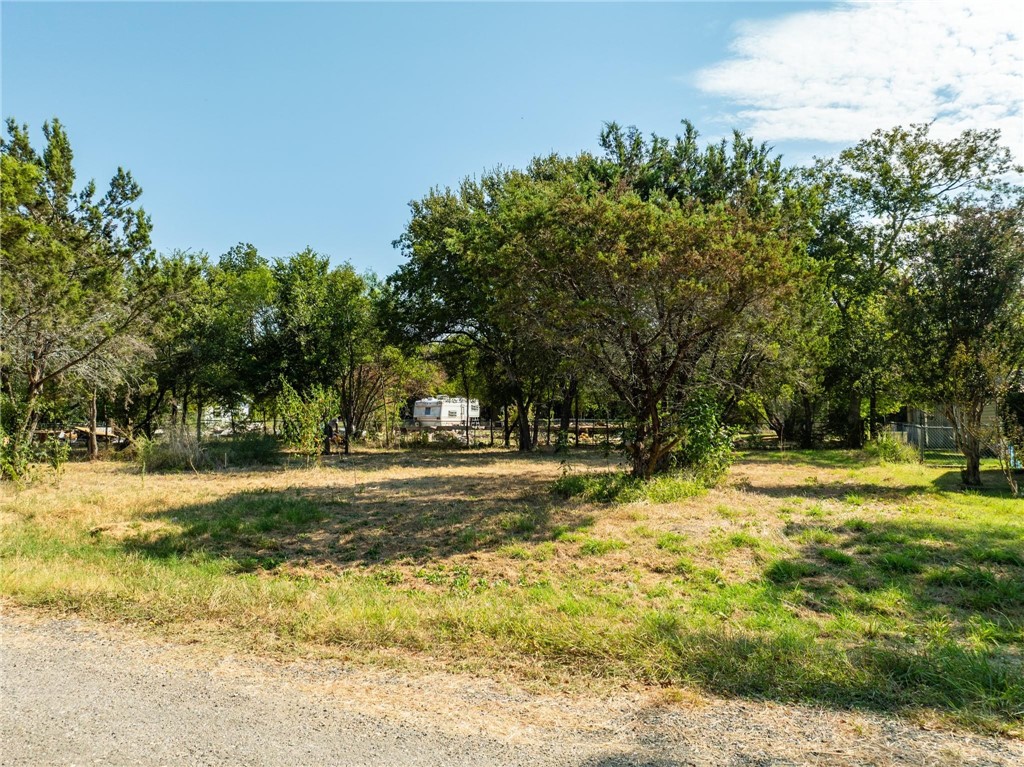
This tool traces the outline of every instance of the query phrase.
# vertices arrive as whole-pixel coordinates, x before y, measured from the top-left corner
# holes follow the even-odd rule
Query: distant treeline
[[[157,255],[150,246],[151,221],[138,204],[142,189],[120,168],[101,197],[93,182],[76,187],[71,144],[57,119],[44,125],[45,147],[33,149],[27,128],[9,119],[2,147],[2,263],[0,267],[3,472],[11,477],[31,455],[40,422],[113,421],[128,435],[201,425],[204,408],[246,406],[268,421],[279,414],[283,395],[325,402],[323,417],[340,416],[347,437],[393,430],[409,398],[442,392],[481,398],[493,419],[502,414],[520,450],[533,449],[538,420],[557,413],[564,448],[574,415],[615,416],[625,424],[625,449],[634,475],[645,478],[676,467],[721,468],[733,427],[767,427],[807,448],[830,439],[854,448],[875,437],[885,416],[909,405],[939,408],[953,424],[967,463],[965,483],[978,484],[981,443],[1024,444],[1014,417],[984,424],[981,411],[992,402],[1006,415],[1024,387],[1024,194],[1008,180],[1017,170],[997,131],[967,131],[950,140],[935,139],[924,124],[878,132],[836,156],[803,168],[786,166],[770,147],[737,132],[727,141],[703,145],[691,123],[671,140],[609,123],[600,135],[600,153],[537,157],[526,169],[494,170],[411,202],[409,224],[395,242],[406,260],[384,280],[309,250],[270,259],[243,243],[216,259],[192,250]]]

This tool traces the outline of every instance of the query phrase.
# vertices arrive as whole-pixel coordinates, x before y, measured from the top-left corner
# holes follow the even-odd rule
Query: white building
[[[414,404],[413,419],[421,426],[443,427],[465,425],[467,418],[467,399],[460,397],[450,397],[442,395],[418,400]],[[471,398],[468,402],[468,416],[470,420],[480,418],[480,408],[479,401]]]

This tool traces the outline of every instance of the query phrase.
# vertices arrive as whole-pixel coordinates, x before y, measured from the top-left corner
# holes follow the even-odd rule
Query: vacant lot
[[[312,470],[288,469],[153,475],[116,463],[71,464],[60,483],[6,491],[0,502],[0,594],[19,604],[131,623],[185,639],[252,650],[507,673],[542,684],[661,686],[670,699],[692,686],[717,693],[886,711],[1021,735],[1024,714],[1024,503],[994,489],[986,494],[958,492],[955,467],[877,465],[850,453],[752,454],[741,457],[719,489],[673,502],[612,504],[559,499],[550,488],[566,467],[555,457],[481,452],[362,454]],[[596,455],[572,458],[574,472],[607,471],[611,461]]]

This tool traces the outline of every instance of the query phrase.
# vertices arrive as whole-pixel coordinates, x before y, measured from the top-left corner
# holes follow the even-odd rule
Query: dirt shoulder
[[[142,637],[128,630],[74,619],[56,619],[4,605],[0,624],[0,763],[6,765],[107,764],[568,765],[1011,765],[1024,763],[1024,743],[972,734],[940,731],[878,715],[693,696],[680,700],[633,692],[595,697],[529,693],[509,683],[451,674],[414,675],[317,661],[281,662]]]

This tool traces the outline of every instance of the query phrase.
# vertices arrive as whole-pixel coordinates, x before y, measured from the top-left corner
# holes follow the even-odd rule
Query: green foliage
[[[585,501],[608,503],[671,503],[701,495],[706,492],[707,486],[702,480],[684,472],[678,472],[660,475],[648,480],[643,480],[622,472],[578,473],[566,471],[552,484],[552,492],[564,498],[578,498]]]
[[[437,450],[442,451],[462,449],[466,447],[465,443],[458,433],[450,431],[440,431],[436,432],[420,431],[402,440],[402,446],[417,450]]]
[[[553,376],[559,361],[548,328],[537,325],[526,311],[534,291],[525,252],[513,246],[524,215],[537,207],[530,193],[530,174],[496,171],[478,180],[466,178],[457,189],[433,190],[420,200],[412,201],[409,226],[396,243],[408,260],[388,281],[388,300],[381,315],[393,341],[408,346],[463,348],[470,344],[486,385],[501,403],[514,404],[519,414],[529,414]],[[529,417],[517,418],[519,450],[532,450],[533,438]],[[462,379],[464,355],[458,353],[456,365]]]
[[[864,451],[868,456],[883,463],[900,464],[915,463],[920,461],[920,453],[915,447],[899,439],[890,432],[882,432],[874,439],[869,441],[865,444]]]
[[[552,484],[552,492],[564,498],[578,498],[585,501],[608,502],[617,502],[630,489],[635,485],[636,481],[623,472],[579,473],[563,470],[562,475]]]
[[[683,433],[680,450],[681,464],[707,487],[718,483],[733,461],[732,432],[721,423],[721,407],[714,394],[708,390],[702,390],[692,394],[681,408],[679,420]]]
[[[276,464],[280,459],[278,440],[273,436],[256,433],[244,434],[200,443],[191,429],[176,427],[152,440],[140,434],[135,438],[130,449],[133,461],[145,471],[174,471],[247,466],[264,466]]]
[[[926,227],[910,250],[896,318],[910,381],[921,400],[939,405],[954,428],[957,445],[967,460],[964,484],[979,485],[982,445],[999,439],[995,429],[987,431],[982,418],[985,405],[997,401],[1005,382],[1024,379],[1024,197],[1007,207],[997,198],[987,207],[966,207]]]
[[[672,469],[676,450],[685,448],[685,429],[673,428],[673,422],[698,390],[693,380],[718,364],[712,351],[728,345],[733,338],[745,339],[766,331],[763,319],[770,316],[792,295],[789,286],[800,267],[797,222],[782,208],[747,208],[743,192],[731,188],[718,191],[735,205],[701,204],[692,199],[669,202],[655,195],[648,199],[631,192],[581,192],[577,184],[543,187],[537,194],[551,212],[524,233],[537,260],[526,272],[545,276],[531,307],[542,314],[539,320],[571,344],[571,354],[579,354],[625,406],[629,424],[625,446],[634,476],[645,478]],[[723,458],[722,443],[698,427],[695,414],[692,460],[712,465]],[[715,371],[717,380],[742,387],[734,369]]]
[[[51,435],[44,442],[17,440],[0,428],[0,480],[8,480],[22,486],[30,484],[39,478],[38,470],[47,465],[58,479],[63,475],[64,467],[70,456],[70,443]]]
[[[33,444],[27,441],[14,439],[6,434],[0,432],[0,479],[9,480],[23,484],[31,481],[33,466],[36,462],[36,451]]]
[[[338,411],[338,398],[336,393],[318,385],[311,386],[304,395],[300,395],[287,381],[282,381],[282,390],[276,402],[277,410],[283,420],[283,435],[285,443],[297,451],[304,459],[307,466],[319,463],[325,442],[325,425]]]
[[[947,141],[931,137],[929,124],[875,131],[870,137],[843,151],[837,159],[820,162],[814,171],[825,205],[809,252],[821,263],[835,322],[825,372],[837,430],[845,431],[847,447],[860,448],[865,430],[861,402],[866,399],[875,405],[889,397],[898,401],[908,393],[899,372],[918,373],[918,365],[897,360],[901,340],[906,338],[892,322],[902,269],[920,234],[921,221],[942,221],[952,211],[1005,186],[998,179],[1014,167],[1010,153],[999,143],[999,130],[967,131]],[[928,332],[917,350],[928,353],[944,345]]]
[[[0,371],[4,392],[15,400],[20,418],[3,426],[15,443],[27,442],[38,420],[41,395],[71,378],[102,388],[118,383],[133,360],[149,352],[144,332],[166,294],[150,244],[151,221],[141,208],[134,206],[143,192],[129,173],[118,167],[105,193],[98,198],[96,184],[90,180],[76,193],[72,148],[63,125],[57,118],[42,125],[46,146],[41,154],[30,145],[28,126],[7,119],[7,137],[0,141],[0,274],[0,336],[4,342]]]
[[[42,451],[50,467],[58,477],[62,476],[64,467],[69,460],[71,449],[70,444],[66,439],[62,440],[55,436],[51,435],[46,441],[43,447]]]

